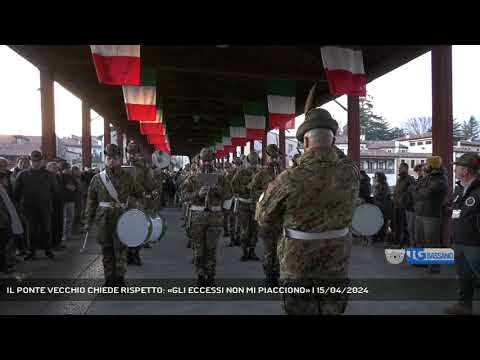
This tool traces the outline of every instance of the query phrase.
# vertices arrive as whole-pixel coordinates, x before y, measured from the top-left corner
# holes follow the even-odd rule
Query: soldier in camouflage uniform
[[[339,159],[334,144],[338,124],[325,109],[315,108],[306,112],[305,121],[297,130],[298,141],[304,140],[305,152],[300,158],[297,167],[288,169],[275,179],[261,197],[257,205],[256,217],[262,229],[271,229],[280,223],[284,229],[278,245],[278,256],[280,264],[280,280],[282,285],[319,286],[342,286],[348,284],[348,269],[351,246],[351,235],[349,230],[354,210],[360,202],[358,197],[360,177],[357,165],[348,159]],[[336,294],[308,294],[283,295],[284,309],[287,314],[341,314],[345,311],[348,301],[348,295]]]
[[[186,179],[185,194],[185,199],[192,202],[192,212],[191,227],[190,231],[193,243],[194,259],[194,263],[198,279],[198,286],[213,286],[216,269],[216,253],[217,243],[222,231],[222,216],[220,216],[224,202],[230,200],[232,196],[231,186],[226,180],[224,176],[216,172],[213,166],[215,157],[213,151],[209,148],[203,148],[201,152],[201,161],[200,172]]]
[[[292,168],[296,167],[297,165],[298,167],[298,161],[300,157],[303,154],[298,153],[300,154],[295,154],[292,159]]]
[[[237,246],[241,246],[239,238],[240,238],[238,226],[236,226],[235,217],[233,210],[234,205],[232,201],[231,209],[228,212],[228,221],[230,240],[229,247]],[[244,164],[242,159],[239,157],[235,157],[233,160],[234,167],[226,174],[227,181],[231,184],[234,177],[239,170],[243,168]]]
[[[229,231],[229,220],[231,209],[223,209],[223,226],[224,232],[223,236],[226,237],[230,236]],[[228,162],[224,164],[223,169],[223,174],[231,184],[231,179],[228,179],[228,174],[232,172],[233,168],[232,163]]]
[[[97,230],[97,238],[102,250],[102,256],[105,278],[105,286],[125,286],[125,282],[124,278],[127,271],[127,258],[128,248],[120,242],[117,236],[116,229],[117,222],[126,207],[136,205],[132,202],[132,198],[141,199],[142,195],[142,190],[137,188],[133,176],[121,168],[121,150],[116,144],[108,144],[105,151],[106,161],[106,167],[105,172],[112,184],[118,194],[118,202],[109,193],[101,178],[101,174],[98,174],[93,177],[88,190],[85,214],[85,225],[87,232],[95,221]]]
[[[257,225],[255,221],[255,199],[252,197],[250,185],[259,169],[258,165],[259,161],[259,157],[257,152],[253,151],[247,157],[249,166],[238,170],[232,181],[232,188],[235,200],[235,215],[240,232],[240,240],[243,252],[241,261],[253,260],[256,261],[260,260],[255,253],[255,249],[257,242]]]
[[[269,228],[259,228],[258,231],[262,239],[264,246],[264,251],[263,266],[266,277],[266,282],[268,286],[278,286],[279,266],[277,255],[277,244],[282,230],[280,222],[276,225]],[[268,186],[278,175],[281,171],[278,159],[281,153],[275,144],[268,144],[266,151],[267,156],[266,163],[267,163],[255,176],[251,184],[252,194],[254,196],[255,202],[257,202],[261,194],[266,190]]]
[[[137,189],[142,192],[142,197],[140,203],[141,208],[151,209],[153,205],[151,201],[152,193],[157,193],[156,184],[149,169],[140,157],[140,149],[138,145],[133,142],[130,142],[126,149],[128,156],[128,165],[135,167],[135,184]],[[129,248],[127,264],[135,264],[141,267],[142,263],[140,256],[140,250],[143,246],[139,246],[134,248]]]

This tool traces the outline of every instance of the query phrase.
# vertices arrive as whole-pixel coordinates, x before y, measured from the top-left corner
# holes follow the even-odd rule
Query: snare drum
[[[130,209],[123,213],[119,218],[116,229],[117,235],[121,243],[128,247],[138,247],[149,241],[160,240],[166,232],[165,220],[158,214],[152,215],[140,209]]]
[[[383,215],[380,209],[376,206],[372,204],[366,203],[356,208],[353,215],[352,224],[352,234],[359,236],[372,236],[379,232],[384,224],[384,220]]]

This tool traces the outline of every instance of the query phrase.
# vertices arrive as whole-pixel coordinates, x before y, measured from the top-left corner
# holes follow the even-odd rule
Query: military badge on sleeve
[[[465,204],[466,206],[470,207],[474,206],[476,202],[475,197],[471,196],[466,199]]]

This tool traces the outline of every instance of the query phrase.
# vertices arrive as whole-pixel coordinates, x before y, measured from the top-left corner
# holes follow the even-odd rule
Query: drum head
[[[362,236],[372,236],[376,234],[382,227],[384,223],[383,216],[381,210],[377,206],[370,204],[363,204],[356,208],[353,215],[352,224],[352,230],[354,234]]]
[[[152,231],[152,224],[149,216],[139,209],[130,209],[121,215],[117,224],[117,235],[120,241],[125,245],[129,247],[136,247],[141,245],[148,240]]]

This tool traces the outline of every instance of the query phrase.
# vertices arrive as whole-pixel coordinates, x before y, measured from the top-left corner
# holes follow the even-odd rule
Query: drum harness
[[[100,177],[106,189],[109,194],[115,201],[113,202],[99,202],[99,207],[110,208],[120,208],[125,209],[127,204],[125,203],[121,203],[118,198],[118,194],[107,174],[105,169],[100,173]]]

